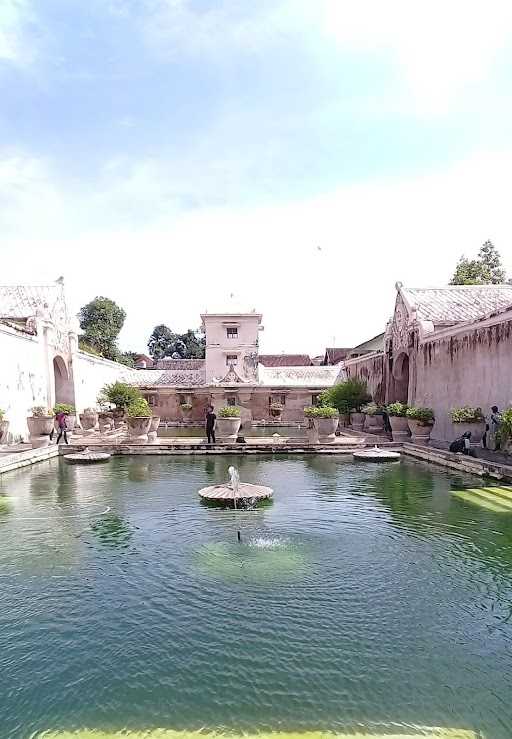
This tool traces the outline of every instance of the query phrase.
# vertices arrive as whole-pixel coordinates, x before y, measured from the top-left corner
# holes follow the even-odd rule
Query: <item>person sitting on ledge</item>
[[[468,431],[463,433],[461,437],[457,439],[450,444],[449,451],[453,453],[461,453],[472,457],[476,457],[476,453],[474,449],[471,448],[470,441],[472,432]]]

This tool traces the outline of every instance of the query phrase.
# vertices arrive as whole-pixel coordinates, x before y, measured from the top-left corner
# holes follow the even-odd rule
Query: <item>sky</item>
[[[394,305],[397,280],[410,287],[447,285],[460,255],[474,256],[485,239],[492,239],[512,275],[510,199],[512,171],[512,4],[507,0],[431,0],[427,3],[391,0],[86,0],[0,0],[0,284],[46,284],[64,275],[68,301],[74,312],[98,294],[115,299],[128,313],[119,343],[124,350],[144,351],[153,326],[162,322],[179,332],[199,326],[201,311],[258,310],[264,317],[261,351],[322,353],[326,346],[353,346],[383,331]]]

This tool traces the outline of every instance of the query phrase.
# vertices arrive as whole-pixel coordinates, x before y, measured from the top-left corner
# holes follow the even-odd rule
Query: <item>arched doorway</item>
[[[393,369],[394,387],[394,400],[404,403],[408,403],[409,389],[409,356],[404,352],[399,355],[394,363]]]
[[[74,389],[74,385],[66,364],[64,360],[61,356],[56,356],[53,360],[54,379],[55,387],[55,403],[67,403],[73,405],[75,404]]]

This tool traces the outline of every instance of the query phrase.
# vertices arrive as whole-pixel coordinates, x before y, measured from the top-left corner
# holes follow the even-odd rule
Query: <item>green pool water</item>
[[[404,461],[385,465],[357,464],[341,457],[218,457],[116,457],[108,465],[77,467],[55,460],[0,477],[0,739],[71,735],[82,728],[101,738],[126,730],[141,736],[160,727],[163,737],[202,729],[235,735],[277,732],[359,732],[379,735],[435,736],[420,726],[472,730],[489,739],[512,738],[512,517],[473,507],[449,494],[451,488],[476,485],[476,481]],[[275,491],[273,504],[251,511],[221,510],[200,504],[198,488],[226,480],[228,465],[237,464],[242,480],[271,486]]]

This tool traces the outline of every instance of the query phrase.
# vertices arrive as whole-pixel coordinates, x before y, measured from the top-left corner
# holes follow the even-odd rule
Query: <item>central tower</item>
[[[257,379],[259,332],[264,329],[261,324],[262,315],[254,311],[249,313],[205,313],[201,315],[202,323],[206,341],[206,357],[205,361],[206,383],[211,384],[222,382],[226,377],[226,382],[239,382],[255,384]]]

